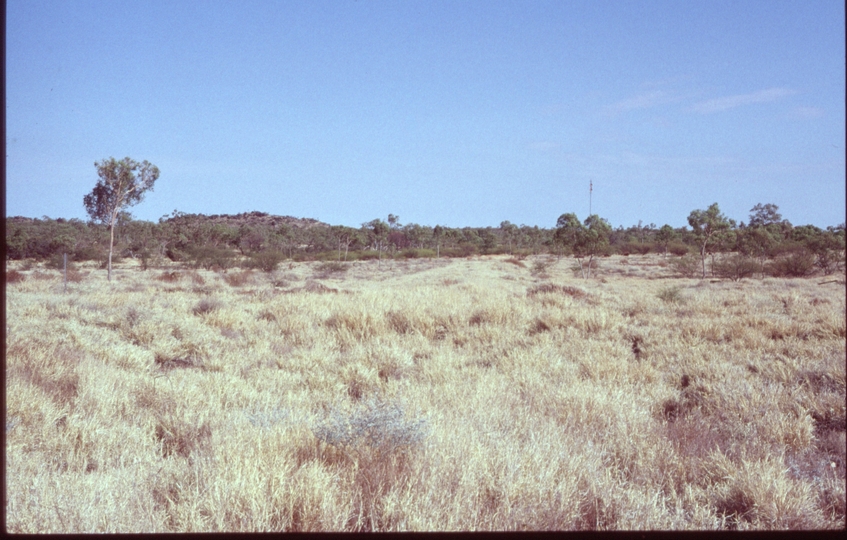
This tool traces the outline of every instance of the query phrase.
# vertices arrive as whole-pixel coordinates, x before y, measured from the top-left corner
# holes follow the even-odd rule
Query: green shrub
[[[690,251],[690,247],[680,242],[669,243],[667,250],[670,253],[677,256],[682,256],[687,255]]]
[[[275,271],[280,263],[287,257],[280,251],[267,250],[265,251],[254,253],[249,257],[249,267],[259,269],[265,272],[271,272]]]
[[[729,256],[724,256],[714,262],[711,266],[713,274],[722,278],[728,278],[736,281],[751,276],[761,268],[754,259],[738,254],[734,254]]]
[[[375,260],[379,258],[379,252],[372,250],[362,251],[350,252],[348,255],[348,259],[353,260],[363,260],[361,261]]]
[[[51,256],[45,263],[45,267],[62,271],[64,268],[64,263],[63,254],[57,253]],[[76,268],[72,254],[68,254],[67,259],[67,267],[69,271]],[[117,259],[113,256],[113,265]],[[105,268],[105,263],[103,263],[102,268]]]
[[[697,256],[693,254],[689,254],[672,260],[670,264],[674,271],[684,277],[696,277],[698,273],[702,273],[701,259]]]
[[[149,250],[145,248],[139,252],[139,256],[141,260],[141,270],[146,271],[149,267],[152,258],[152,254]]]
[[[190,265],[194,268],[212,269],[213,267],[223,269],[231,268],[234,264],[235,253],[230,249],[202,246],[188,249],[186,255]]]
[[[777,277],[804,277],[812,274],[815,270],[815,255],[805,249],[801,249],[780,257],[779,257],[766,267],[766,271],[772,276]]]
[[[551,259],[545,259],[533,261],[530,271],[533,276],[540,276],[546,274],[547,270],[552,266],[555,261]]]
[[[627,255],[634,254],[644,255],[650,252],[653,244],[649,244],[634,242],[628,242],[615,247],[617,247],[618,252],[623,255]]]
[[[91,244],[78,247],[73,251],[72,256],[75,261],[102,261],[108,258],[108,251],[104,248],[98,245]]]
[[[102,258],[98,259],[100,269],[107,269],[109,261],[109,254],[108,250],[104,250],[101,255]],[[121,263],[124,259],[116,249],[112,254],[111,262],[114,269],[114,265]],[[61,255],[58,255],[59,260],[61,260]],[[69,265],[71,258],[69,254]]]

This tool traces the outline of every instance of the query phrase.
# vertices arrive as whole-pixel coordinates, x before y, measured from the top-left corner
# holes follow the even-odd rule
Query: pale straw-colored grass
[[[818,284],[815,279],[749,279],[734,283],[675,278],[661,256],[603,258],[597,280],[575,277],[572,260],[562,259],[535,276],[531,257],[522,267],[503,257],[351,263],[349,270],[321,276],[320,263],[285,263],[273,274],[255,272],[240,280],[207,271],[141,270],[131,264],[118,265],[111,283],[94,267],[63,294],[60,273],[35,266],[7,288],[7,513],[9,532],[434,531],[634,529],[812,529],[845,527],[845,292],[842,284]]]

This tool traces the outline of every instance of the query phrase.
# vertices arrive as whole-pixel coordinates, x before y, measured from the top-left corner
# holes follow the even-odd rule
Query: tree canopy
[[[155,182],[158,178],[160,173],[158,168],[147,161],[139,163],[127,157],[119,161],[112,157],[107,160],[95,162],[99,179],[92,192],[85,196],[83,201],[86,211],[93,220],[110,225],[110,241],[108,265],[108,279],[111,280],[112,258],[114,243],[114,228],[119,216],[124,208],[134,205],[142,201],[146,192],[152,190]]]

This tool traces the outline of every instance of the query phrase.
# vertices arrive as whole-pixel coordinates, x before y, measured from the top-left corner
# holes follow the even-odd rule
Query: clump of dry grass
[[[6,270],[6,283],[18,283],[24,281],[26,277],[23,273],[16,270]]]
[[[204,315],[216,310],[221,307],[221,302],[215,299],[209,298],[202,298],[192,309],[192,313],[196,315]]]
[[[338,463],[355,471],[353,476],[354,506],[352,514],[348,519],[347,527],[352,531],[366,532],[390,529],[393,525],[385,507],[385,495],[393,490],[409,487],[412,470],[410,464],[415,452],[429,433],[425,419],[408,419],[402,406],[397,402],[386,402],[377,395],[359,403],[351,412],[334,407],[327,413],[326,418],[313,428],[314,435],[323,445],[320,457],[329,464]]]
[[[526,294],[530,297],[543,294],[561,294],[569,296],[576,299],[582,299],[588,296],[586,292],[576,287],[570,286],[564,286],[551,283],[544,283],[533,287],[529,288]]]
[[[254,279],[254,272],[249,269],[238,272],[233,272],[225,274],[222,276],[225,282],[232,287],[239,287],[253,283]]]
[[[182,273],[178,271],[165,271],[160,274],[156,279],[167,283],[173,283],[179,281],[182,277]]]

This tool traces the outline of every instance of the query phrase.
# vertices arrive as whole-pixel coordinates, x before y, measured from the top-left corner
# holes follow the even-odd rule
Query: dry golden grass
[[[840,283],[818,284],[815,279],[756,279],[733,283],[674,278],[661,257],[603,258],[597,280],[575,277],[572,260],[528,259],[524,267],[505,257],[446,260],[352,262],[346,272],[329,272],[318,263],[283,264],[276,273],[188,271],[176,267],[143,272],[130,265],[118,266],[110,284],[101,270],[84,267],[64,295],[59,271],[10,267],[25,277],[7,283],[7,503],[7,528],[15,533],[223,531],[424,531],[647,529],[816,529],[845,527],[845,289]],[[534,262],[546,267],[533,275]]]

